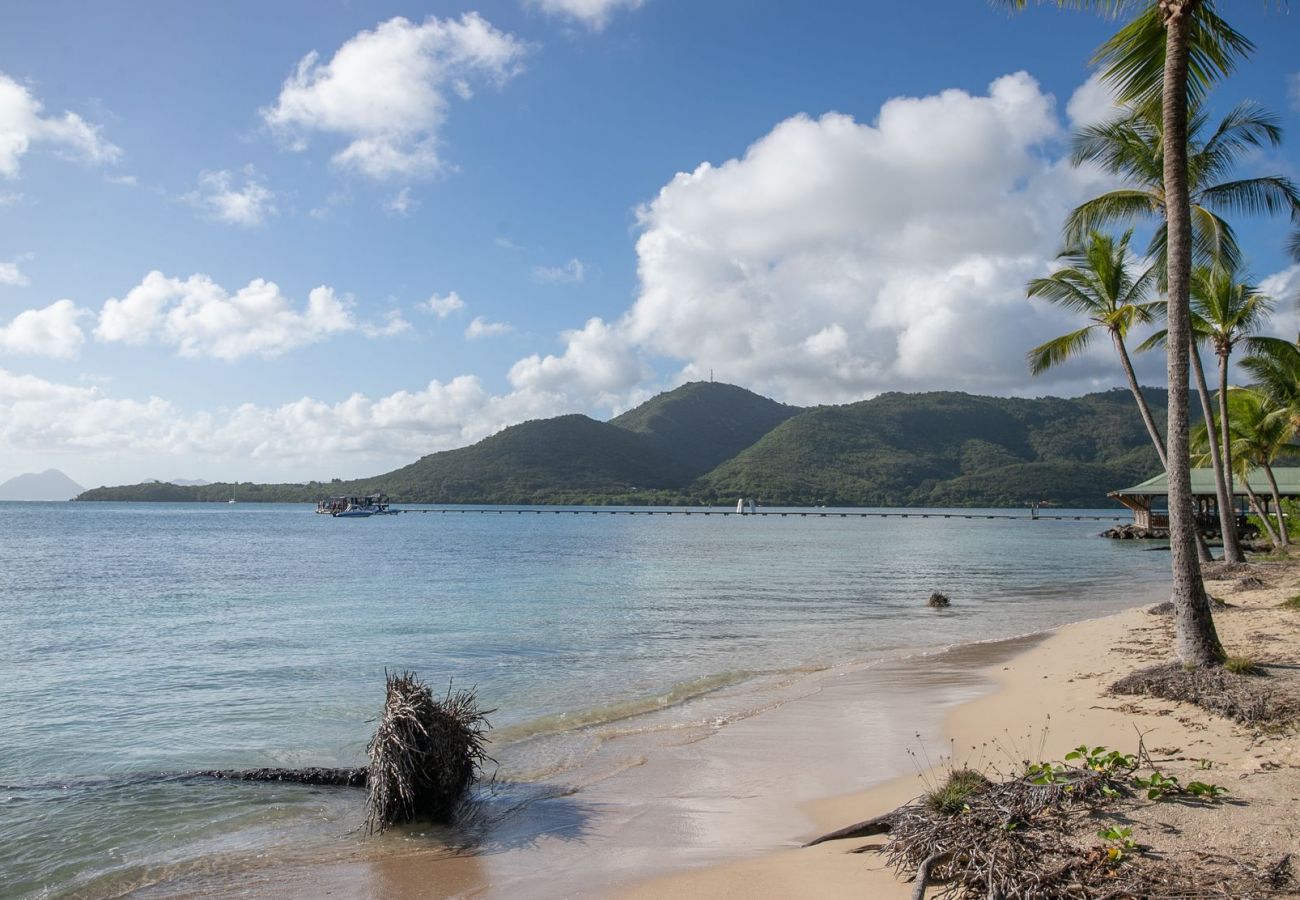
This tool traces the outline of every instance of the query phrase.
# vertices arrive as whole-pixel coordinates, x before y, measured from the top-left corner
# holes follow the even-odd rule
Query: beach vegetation
[[[1264,674],[1264,670],[1260,668],[1254,659],[1248,656],[1243,656],[1231,655],[1224,661],[1224,668],[1230,672],[1241,675],[1259,675]]]
[[[1300,611],[1300,595],[1296,595],[1285,600],[1281,605],[1284,608],[1296,611]]]
[[[1111,826],[1097,831],[1098,836],[1105,844],[1105,850],[1108,862],[1117,863],[1123,861],[1126,856],[1136,852],[1140,847],[1132,835],[1132,828],[1128,826]]]
[[[1293,692],[1269,683],[1274,679],[1260,678],[1227,669],[1223,666],[1201,667],[1176,662],[1135,670],[1110,686],[1111,694],[1146,696],[1194,705],[1216,715],[1253,727],[1263,727],[1293,722],[1296,716],[1298,699]]]
[[[924,796],[926,804],[932,811],[951,815],[959,813],[968,808],[968,801],[971,796],[986,789],[990,783],[988,778],[982,773],[969,768],[960,768],[951,770],[942,783],[927,791]]]

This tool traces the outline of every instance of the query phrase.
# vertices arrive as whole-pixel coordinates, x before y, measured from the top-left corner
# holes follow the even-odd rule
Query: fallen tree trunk
[[[805,848],[829,841],[856,838],[889,833],[901,808],[823,835],[805,844]]]
[[[191,773],[197,777],[205,777],[228,780],[270,782],[284,782],[317,785],[363,787],[367,784],[368,772],[366,768],[334,768],[308,767],[299,769],[277,768],[261,768],[241,770],[210,770]]]

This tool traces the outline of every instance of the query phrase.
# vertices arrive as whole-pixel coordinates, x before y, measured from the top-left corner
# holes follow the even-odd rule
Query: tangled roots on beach
[[[444,822],[451,820],[471,784],[479,777],[485,763],[492,762],[485,749],[489,710],[479,710],[474,689],[453,690],[450,686],[443,700],[435,699],[430,688],[412,672],[386,673],[387,688],[384,708],[379,724],[367,748],[368,758],[366,833],[384,832],[391,825],[422,819]]]
[[[1279,690],[1266,679],[1257,675],[1236,673],[1222,667],[1194,668],[1188,669],[1177,663],[1168,663],[1137,670],[1115,682],[1110,689],[1112,694],[1147,696],[1193,704],[1210,712],[1249,726],[1285,721],[1294,718],[1300,709],[1294,696],[1288,692]]]
[[[994,783],[963,776],[969,787],[959,805],[938,804],[926,797],[891,812],[884,828],[891,836],[883,851],[901,875],[914,877],[914,899],[926,896],[927,886],[935,889],[929,896],[944,898],[1003,898],[1007,900],[1089,900],[1128,898],[1271,897],[1293,883],[1289,855],[1268,866],[1209,853],[1198,853],[1191,859],[1145,857],[1135,843],[1119,854],[1096,840],[1097,812],[1103,806],[1132,796],[1127,785],[1132,769],[1114,769],[1106,773],[1070,767],[1054,771],[1052,784],[1022,777]]]

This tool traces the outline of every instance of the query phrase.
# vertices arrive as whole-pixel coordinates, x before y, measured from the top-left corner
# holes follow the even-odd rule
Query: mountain
[[[49,469],[39,473],[30,473],[19,475],[0,484],[0,501],[64,501],[73,499],[86,490],[58,469]]]
[[[652,437],[576,414],[514,425],[471,446],[429,455],[410,465],[381,476],[342,483],[340,493],[385,491],[393,498],[400,497],[409,502],[488,503],[587,502],[605,496],[624,496],[646,491],[685,487],[691,480],[690,472],[673,458],[665,455]]]
[[[1064,505],[1103,505],[1106,492],[1159,471],[1157,459],[1129,392],[1118,390],[1070,399],[1052,398],[1029,399],[985,397],[949,392],[914,394],[889,393],[854,404],[815,408],[788,420],[747,449],[698,480],[695,489],[712,497],[754,496],[769,504],[988,506],[1018,506],[1037,499]],[[1164,418],[1165,391],[1147,390],[1156,420]]]
[[[657,396],[610,421],[612,425],[653,438],[661,453],[677,462],[692,479],[704,474],[756,442],[778,425],[801,412],[801,408],[785,405],[737,386],[710,382],[692,382]]]
[[[734,503],[737,497],[751,497],[766,505],[1020,506],[1037,499],[1065,506],[1106,506],[1105,492],[1147,478],[1160,468],[1129,392],[1117,390],[1074,398],[1001,398],[946,392],[912,394],[890,393],[857,403],[799,410],[734,386],[696,382],[658,396],[606,423],[577,414],[520,423],[468,447],[431,454],[392,472],[364,479],[303,484],[148,484],[96,489],[80,495],[83,500],[265,501],[304,502],[331,495],[385,492],[398,503]],[[1164,420],[1165,391],[1147,389],[1156,419]]]

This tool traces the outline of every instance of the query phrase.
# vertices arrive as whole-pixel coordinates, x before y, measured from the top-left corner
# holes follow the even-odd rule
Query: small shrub
[[[1296,611],[1300,611],[1300,595],[1296,595],[1284,601],[1281,605],[1284,608]]]
[[[990,783],[983,774],[974,770],[962,768],[951,771],[943,783],[925,793],[925,805],[933,812],[950,815],[954,815],[963,811],[970,797],[987,789]]]
[[[1230,656],[1225,661],[1223,665],[1226,670],[1235,674],[1244,675],[1259,675],[1263,673],[1252,658],[1247,656]]]

